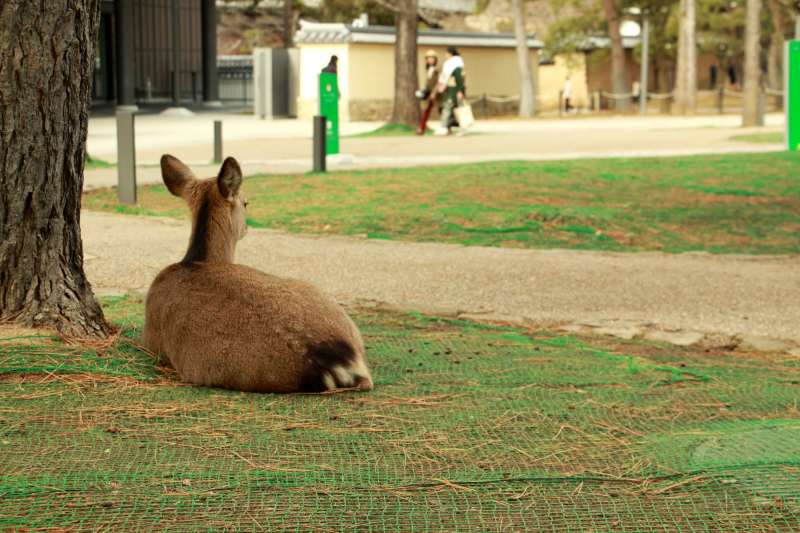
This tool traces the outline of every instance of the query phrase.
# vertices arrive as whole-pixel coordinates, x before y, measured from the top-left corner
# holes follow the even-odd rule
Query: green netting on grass
[[[281,396],[248,394],[184,386],[155,368],[148,355],[136,349],[141,303],[112,302],[110,314],[130,325],[116,347],[101,352],[64,346],[44,337],[0,341],[0,529],[15,528],[324,531],[779,531],[800,530],[800,360],[789,358],[700,352],[643,342],[615,342],[403,315],[362,313],[356,317],[365,335],[377,389],[367,394]]]

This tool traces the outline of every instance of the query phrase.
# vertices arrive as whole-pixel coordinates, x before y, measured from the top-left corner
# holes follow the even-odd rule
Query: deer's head
[[[164,155],[161,159],[161,165],[163,181],[170,192],[186,201],[192,214],[192,234],[188,251],[181,263],[218,262],[232,262],[234,254],[236,242],[246,234],[246,211],[247,202],[240,190],[242,182],[242,174],[238,162],[232,157],[225,159],[217,177],[206,179],[197,179],[192,171],[178,159],[170,155]]]

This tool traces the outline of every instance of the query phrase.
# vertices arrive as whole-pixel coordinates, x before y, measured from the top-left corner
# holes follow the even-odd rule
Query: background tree
[[[379,0],[379,4],[395,13],[395,69],[393,109],[390,123],[404,124],[414,127],[418,124],[420,116],[420,105],[414,94],[418,86],[418,71],[417,48],[418,26],[419,17],[417,0]]]
[[[621,7],[618,0],[602,0],[603,8],[605,14],[611,50],[611,66],[612,92],[618,95],[625,95],[631,93],[631,88],[628,77],[626,63],[625,52],[620,31],[620,15]],[[630,96],[620,97],[614,97],[615,109],[622,112],[626,112],[630,110],[631,102]]]
[[[743,109],[743,118],[742,123],[744,127],[760,125],[761,119],[759,108],[759,96],[761,81],[760,56],[761,0],[747,0],[746,13],[744,82]]]
[[[744,55],[744,24],[746,16],[743,2],[732,2],[728,0],[699,0],[699,5],[697,27],[699,38],[699,47],[702,52],[715,55],[718,62],[720,79],[727,77],[729,82],[735,85],[739,85],[741,81],[741,68]],[[731,71],[735,77],[735,81],[730,79]]]
[[[668,93],[673,90],[674,84],[677,49],[678,21],[679,16],[678,7],[673,0],[648,0],[644,5],[650,24],[649,54],[652,73],[651,87],[658,93]],[[663,98],[659,100],[661,112],[669,112],[671,103],[669,99]]]
[[[100,0],[49,0],[43,3],[24,0],[4,0],[0,7],[0,122],[0,321],[15,321],[26,326],[53,326],[65,335],[105,337],[113,330],[106,321],[84,273],[80,221],[81,194],[96,37],[100,13]]]
[[[680,114],[692,114],[696,111],[697,99],[697,55],[696,32],[696,7],[695,0],[680,0],[680,18],[678,34],[678,46],[675,82],[675,111]]]
[[[513,0],[513,6],[515,25],[516,46],[520,76],[520,94],[519,117],[532,117],[536,111],[536,98],[535,83],[532,72],[529,48],[528,48],[526,27],[525,22],[524,0]]]
[[[599,1],[595,1],[581,5],[579,0],[551,0],[553,4],[556,15],[554,22],[550,25],[544,40],[544,53],[551,57],[561,54],[581,53],[589,38],[608,35],[602,8]]]
[[[350,23],[362,13],[369,13],[370,24],[389,25],[394,25],[397,0],[324,0],[317,8],[306,7],[303,3],[297,8],[301,10],[301,15],[326,22],[339,22]]]
[[[290,48],[294,46],[294,39],[295,25],[293,4],[293,0],[284,0],[283,5],[283,43],[285,48]]]
[[[785,38],[785,34],[787,27],[788,14],[785,6],[778,0],[768,0],[767,5],[769,9],[770,19],[770,35],[768,52],[767,57],[767,86],[774,90],[783,90],[783,77],[782,68]]]

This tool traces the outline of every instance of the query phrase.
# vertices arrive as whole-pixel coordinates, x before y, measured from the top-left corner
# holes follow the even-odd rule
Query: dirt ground
[[[0,531],[369,531],[515,531],[616,532],[729,531],[800,531],[800,412],[797,408],[800,361],[777,354],[736,353],[597,337],[592,338],[403,313],[359,310],[352,315],[362,332],[376,387],[370,393],[302,394],[258,394],[188,386],[139,347],[143,310],[142,297],[106,298],[105,315],[123,328],[117,343],[100,349],[59,343],[46,338],[0,340]]]
[[[345,304],[425,311],[443,315],[561,327],[578,332],[608,334],[624,338],[647,338],[681,344],[714,343],[767,351],[786,351],[800,356],[800,256],[727,256],[696,253],[672,255],[657,253],[626,254],[557,250],[539,251],[373,240],[339,237],[314,237],[251,229],[237,249],[238,261],[274,274],[303,279],[316,284]],[[95,289],[102,293],[145,291],[160,269],[182,257],[189,239],[188,221],[86,212],[81,215],[87,273]]]
[[[341,154],[328,159],[328,170],[345,170],[371,168],[388,168],[510,160],[540,160],[759,152],[781,150],[781,144],[750,143],[731,140],[733,136],[777,130],[783,124],[781,115],[771,114],[766,117],[768,128],[741,128],[739,116],[721,115],[686,117],[651,116],[647,117],[594,117],[524,120],[480,120],[465,137],[354,137],[379,127],[380,123],[344,123],[342,128]],[[223,120],[223,155],[237,157],[246,174],[308,172],[312,166],[311,120],[258,120],[251,116],[226,114],[201,114],[191,117],[174,117],[144,114],[136,118],[137,179],[140,184],[161,182],[158,161],[162,154],[170,153],[189,163],[200,176],[214,175],[219,166],[211,164],[213,153],[213,119]],[[113,117],[94,117],[90,122],[87,146],[91,156],[110,162],[116,162],[116,127]],[[114,168],[94,170],[85,174],[85,189],[91,189],[116,185],[118,172]]]

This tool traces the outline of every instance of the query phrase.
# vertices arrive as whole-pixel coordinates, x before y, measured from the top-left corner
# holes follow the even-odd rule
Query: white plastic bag
[[[455,108],[454,113],[459,126],[462,130],[470,128],[475,122],[473,113],[470,104],[465,102],[461,105]]]

